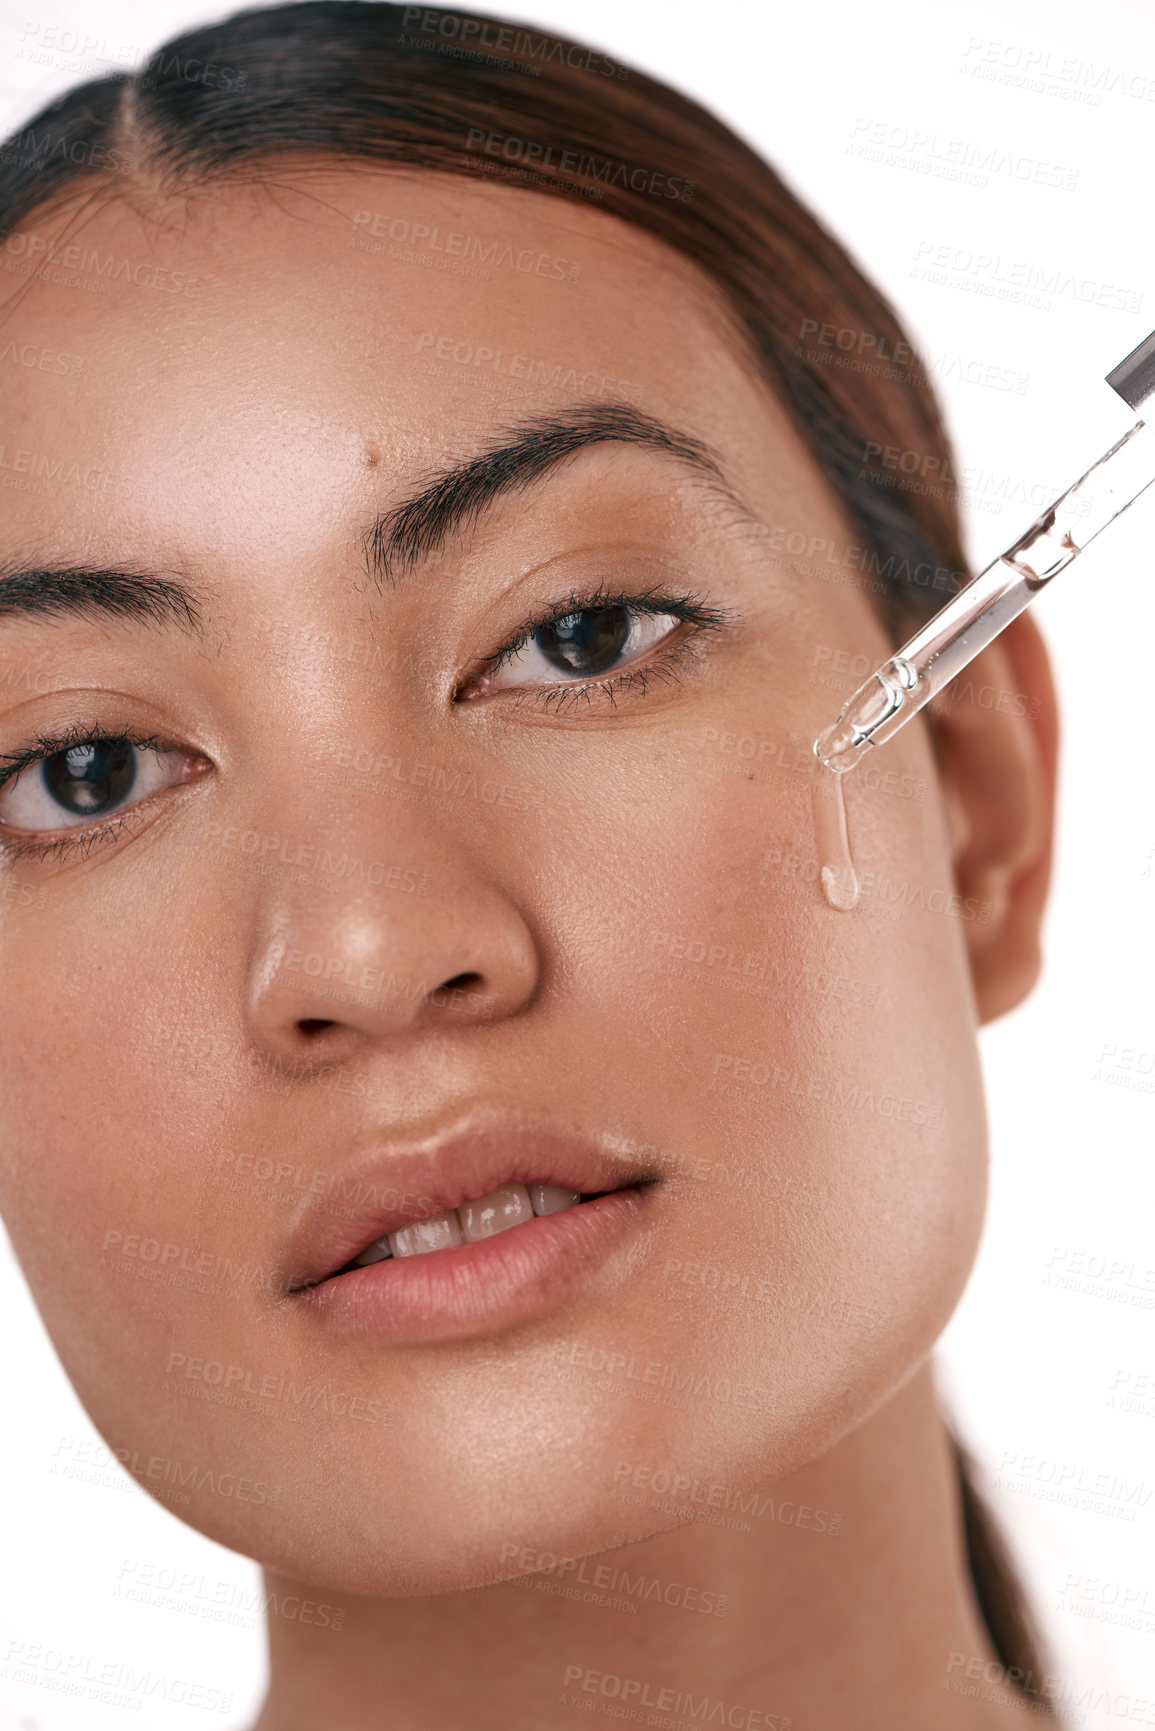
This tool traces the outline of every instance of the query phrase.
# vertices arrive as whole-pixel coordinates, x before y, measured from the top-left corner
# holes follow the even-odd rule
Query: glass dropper
[[[1017,541],[965,587],[869,677],[845,703],[836,721],[814,740],[814,753],[826,767],[840,774],[851,770],[869,748],[886,742],[971,661],[1155,479],[1155,429],[1145,417],[1155,418],[1155,331],[1108,375],[1106,382],[1143,417],[1044,513]]]

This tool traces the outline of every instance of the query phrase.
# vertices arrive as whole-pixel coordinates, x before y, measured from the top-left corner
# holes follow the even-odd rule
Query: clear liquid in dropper
[[[855,907],[859,899],[860,887],[851,855],[843,787],[844,776],[817,761],[811,785],[812,813],[822,887],[828,904],[842,911],[849,911]]]

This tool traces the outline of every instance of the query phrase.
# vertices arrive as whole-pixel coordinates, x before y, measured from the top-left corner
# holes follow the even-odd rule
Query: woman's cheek
[[[974,1253],[984,1196],[981,1086],[976,1064],[959,1059],[973,1048],[957,896],[953,901],[938,800],[912,796],[930,785],[916,745],[890,778],[846,789],[864,896],[850,913],[831,909],[822,893],[811,818],[809,753],[783,754],[759,770],[757,734],[733,728],[702,734],[663,764],[653,764],[605,822],[590,894],[590,853],[582,849],[585,908],[577,999],[601,1005],[599,1051],[621,1079],[616,1097],[639,1112],[631,1129],[644,1137],[663,1113],[674,1126],[669,1146],[683,1172],[662,1255],[648,1272],[645,1311],[651,1331],[697,1362],[758,1358],[772,1368],[785,1448],[810,1446],[815,1431],[793,1423],[816,1397],[842,1425],[862,1415],[925,1354],[955,1304]],[[578,903],[579,883],[562,879],[552,888],[558,910]]]
[[[164,871],[155,852],[143,865],[149,893],[140,894],[140,872],[130,849],[65,873],[39,872],[35,903],[21,920],[0,923],[0,998],[22,1006],[0,1031],[0,1204],[18,1254],[50,1330],[78,1360],[115,1384],[124,1366],[124,1342],[134,1341],[137,1375],[144,1343],[159,1339],[182,1305],[195,1309],[202,1299],[165,1281],[175,1245],[186,1255],[227,1246],[232,1229],[210,1178],[217,1152],[251,1109],[253,1090],[244,1086],[242,1065],[223,1062],[223,1041],[214,1066],[196,1062],[194,1034],[227,1019],[221,991],[212,981],[211,908],[225,905],[193,858]]]

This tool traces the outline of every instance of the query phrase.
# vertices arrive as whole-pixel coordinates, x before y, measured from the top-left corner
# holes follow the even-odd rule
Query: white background
[[[1030,523],[1038,503],[1074,481],[1135,419],[1101,380],[1154,326],[1155,11],[1148,0],[1000,0],[998,7],[923,0],[774,5],[762,0],[547,0],[511,8],[495,0],[493,13],[555,28],[669,80],[715,109],[769,157],[882,284],[932,363],[968,483],[967,530],[970,558],[984,564]],[[966,1436],[1004,1487],[995,1497],[1072,1687],[1102,1686],[1155,1700],[1155,1365],[1151,1309],[1155,1283],[1155,1034],[1151,974],[1155,895],[1155,771],[1151,768],[1154,492],[1097,542],[1035,608],[1055,655],[1065,726],[1057,863],[1042,982],[1027,1005],[983,1035],[994,1145],[990,1221],[972,1282],[939,1352],[942,1381]],[[236,1692],[228,1725],[245,1725],[261,1694],[261,1636],[114,1596],[124,1562],[147,1560],[256,1588],[255,1568],[191,1532],[110,1467],[78,1480],[53,1471],[99,1443],[57,1365],[5,1243],[0,1260],[9,1418],[0,1435],[0,1514],[17,1541],[0,1581],[0,1632],[66,1647],[139,1661]],[[5,0],[0,12],[0,130],[7,132],[64,87],[101,69],[74,52],[32,58],[51,28],[101,38],[110,57],[132,60],[209,15],[197,0]],[[124,1715],[88,1701],[0,1681],[0,1731],[110,1730]],[[948,160],[991,158],[1033,160],[1070,170],[1073,188],[1037,183],[996,166],[978,186],[933,172]],[[1093,1485],[1102,1474],[1126,1480],[1121,1514],[1047,1500],[1056,1483]],[[143,1717],[160,1731],[204,1721],[195,1709],[148,1707]],[[1118,1627],[1110,1615],[1128,1593],[1145,1611],[1146,1634]],[[1100,284],[1138,296],[1134,313],[1094,304]],[[1022,394],[980,382],[988,366],[1028,376]],[[1116,1698],[1113,1711],[1085,1710],[1074,1722],[1106,1731],[1128,1711]],[[927,277],[932,247],[956,254],[947,283]],[[1018,299],[1026,272],[1042,305]],[[1110,1400],[1146,1388],[1133,1409]]]

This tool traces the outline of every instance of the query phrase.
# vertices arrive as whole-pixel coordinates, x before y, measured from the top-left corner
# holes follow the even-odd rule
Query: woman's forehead
[[[476,184],[448,175],[291,165],[279,169],[281,180],[204,186],[151,209],[137,196],[92,198],[35,213],[0,245],[12,290],[5,298],[4,333],[33,363],[11,368],[0,416],[0,436],[47,473],[70,473],[98,459],[134,486],[78,490],[81,516],[116,499],[168,497],[177,465],[188,510],[263,512],[260,496],[295,515],[337,506],[371,453],[384,481],[417,473],[460,445],[479,446],[525,416],[627,403],[719,449],[738,491],[750,498],[787,494],[805,480],[807,462],[783,412],[738,356],[701,273],[650,235],[574,201]],[[45,502],[25,496],[15,510],[35,521]]]

